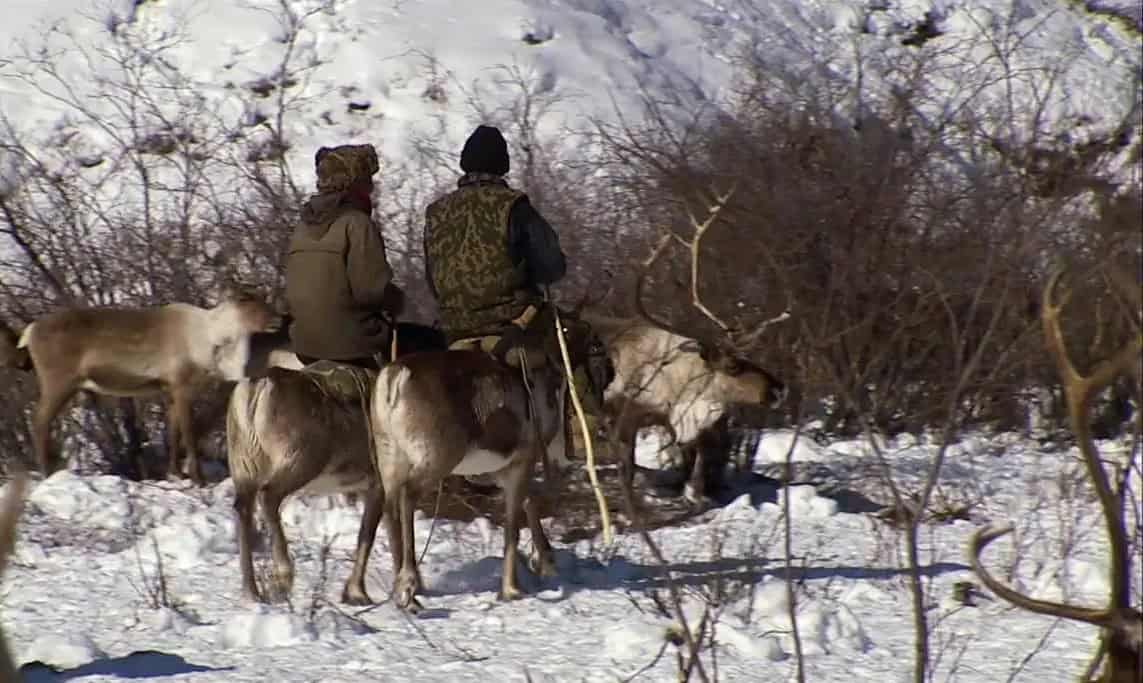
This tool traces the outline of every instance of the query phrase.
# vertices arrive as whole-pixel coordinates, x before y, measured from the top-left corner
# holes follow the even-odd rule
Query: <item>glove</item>
[[[399,287],[391,282],[386,285],[382,300],[382,308],[393,317],[396,318],[403,312],[405,304],[405,292]]]
[[[491,354],[498,359],[501,363],[508,364],[507,354],[515,348],[519,346],[523,343],[525,336],[525,330],[517,325],[511,323],[491,350]]]

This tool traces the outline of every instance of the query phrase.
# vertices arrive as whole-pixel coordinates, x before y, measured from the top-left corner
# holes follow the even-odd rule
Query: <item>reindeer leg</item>
[[[395,585],[396,600],[399,607],[415,612],[423,608],[414,596],[421,588],[421,581],[419,571],[416,565],[417,560],[416,555],[413,518],[413,509],[414,501],[409,490],[409,485],[405,484],[400,487],[397,496],[399,500],[401,543],[402,552],[401,564],[396,576]]]
[[[538,575],[545,578],[555,577],[558,573],[555,562],[553,549],[543,528],[538,505],[538,500],[534,496],[529,494],[524,502],[524,508],[535,548],[537,553],[531,566],[532,571]]]
[[[240,567],[242,576],[243,593],[248,599],[259,602],[265,601],[258,588],[254,573],[252,554],[252,541],[254,534],[254,522],[253,517],[257,494],[257,490],[252,487],[244,487],[235,489],[235,498],[234,507],[236,515]]]
[[[383,489],[383,520],[385,524],[392,561],[393,572],[395,582],[398,573],[403,565],[403,540],[400,513],[400,495],[392,490],[387,490]]]
[[[41,394],[33,418],[33,433],[34,445],[39,465],[45,477],[49,476],[59,469],[61,464],[53,451],[51,428],[54,420],[63,407],[76,391],[73,387],[60,387],[49,385],[41,386]]]
[[[504,527],[504,556],[502,574],[502,586],[499,596],[500,600],[514,600],[524,596],[518,585],[516,570],[520,515],[522,509],[529,468],[521,464],[531,462],[520,454],[516,454],[514,458],[516,462],[501,471],[497,479],[504,492],[506,515]]]
[[[186,454],[188,476],[197,487],[205,484],[192,427],[192,403],[190,394],[186,389],[180,386],[175,386],[172,390],[173,397],[172,401],[173,423],[179,426],[172,432],[171,463],[172,471],[177,472],[177,461],[178,445]]]
[[[281,522],[280,509],[284,496],[273,488],[268,487],[262,489],[260,494],[263,517],[265,524],[271,535],[271,549],[273,565],[272,579],[273,583],[273,591],[275,599],[283,599],[289,596],[292,589],[294,577],[294,567],[289,553],[287,540]]]
[[[168,402],[166,407],[167,413],[167,451],[168,457],[167,478],[173,480],[182,476],[179,466],[179,446],[181,439],[181,425],[173,397]]]
[[[343,590],[342,602],[351,605],[369,605],[373,603],[365,589],[365,573],[370,553],[374,544],[377,530],[381,520],[385,502],[382,488],[375,484],[366,493],[363,515],[360,526],[352,571]]]
[[[705,458],[703,444],[699,442],[685,446],[683,461],[692,463],[688,479],[684,486],[684,497],[690,504],[702,507],[706,493]]]

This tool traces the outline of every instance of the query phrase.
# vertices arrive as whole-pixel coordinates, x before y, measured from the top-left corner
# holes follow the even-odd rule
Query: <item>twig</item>
[[[783,502],[784,550],[784,576],[787,599],[787,603],[796,660],[796,680],[800,683],[805,683],[805,669],[804,656],[797,618],[797,592],[794,585],[794,575],[792,563],[792,526],[791,503],[791,487],[793,479],[793,455],[803,426],[799,420],[785,458],[785,494]]]

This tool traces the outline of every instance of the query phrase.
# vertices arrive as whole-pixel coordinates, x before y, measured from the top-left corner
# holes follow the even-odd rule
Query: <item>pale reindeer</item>
[[[620,445],[625,480],[630,484],[634,474],[634,441],[639,428],[654,425],[666,427],[682,452],[684,470],[689,473],[686,496],[696,503],[721,481],[722,459],[732,446],[729,427],[732,416],[758,417],[765,409],[779,407],[788,391],[781,381],[748,358],[756,350],[767,327],[787,319],[788,312],[761,323],[748,333],[739,334],[705,305],[698,292],[700,243],[732,195],[734,189],[716,198],[704,221],[687,212],[695,234],[688,242],[673,232],[665,232],[647,259],[636,282],[634,296],[638,318],[624,320],[585,311],[581,318],[590,324],[605,346],[615,376],[604,392],[605,414]],[[678,329],[654,315],[646,307],[643,293],[649,271],[669,245],[681,242],[688,247],[691,261],[691,304],[723,331],[721,335],[699,339]]]
[[[637,430],[652,425],[665,426],[682,453],[684,470],[688,473],[687,496],[695,502],[717,485],[720,459],[711,455],[712,450],[726,451],[731,447],[730,417],[780,405],[786,391],[784,384],[770,373],[732,350],[669,330],[661,326],[584,312],[583,317],[601,337],[615,375],[604,391],[605,412],[622,450],[626,478],[630,482],[634,472],[633,446]]]
[[[375,385],[372,410],[376,465],[384,490],[384,514],[395,573],[394,594],[399,607],[416,611],[420,607],[414,597],[422,586],[416,556],[412,513],[419,498],[434,491],[445,476],[491,474],[504,492],[506,511],[500,599],[515,599],[521,595],[516,573],[517,545],[521,511],[525,514],[539,556],[533,566],[542,577],[556,574],[553,551],[543,529],[529,481],[538,452],[550,445],[563,427],[559,397],[565,389],[563,370],[550,359],[546,366],[530,370],[530,386],[524,383],[520,371],[507,367],[483,352],[455,350],[414,354],[400,359],[381,370]],[[535,413],[529,406],[530,391]]]
[[[27,476],[21,471],[11,479],[6,496],[0,503],[0,579],[2,579],[9,560],[13,553],[17,534],[16,528],[22,508]],[[19,681],[18,671],[7,644],[2,625],[0,625],[0,682]]]
[[[1139,683],[1143,678],[1143,613],[1132,606],[1130,591],[1132,574],[1130,549],[1120,494],[1113,489],[1090,430],[1088,415],[1090,401],[1122,374],[1133,373],[1136,383],[1140,382],[1140,358],[1143,353],[1143,335],[1136,320],[1135,337],[1109,359],[1096,364],[1087,376],[1080,374],[1068,354],[1060,325],[1060,315],[1063,304],[1057,302],[1056,293],[1063,271],[1056,271],[1049,279],[1043,291],[1041,318],[1046,345],[1055,362],[1063,385],[1071,427],[1104,515],[1109,539],[1110,604],[1105,608],[1091,608],[1051,602],[1025,596],[995,579],[983,566],[981,555],[989,543],[1013,531],[1011,525],[998,529],[986,527],[977,531],[970,544],[969,555],[973,569],[988,588],[1006,601],[1031,612],[1088,623],[1100,628],[1101,649],[1082,679],[1102,683]],[[1109,279],[1138,316],[1143,307],[1140,285],[1121,272],[1117,272]],[[1092,679],[1102,660],[1106,660],[1102,673]]]
[[[293,584],[294,570],[280,515],[281,506],[290,495],[313,495],[343,493],[364,493],[364,506],[353,567],[343,589],[342,602],[357,605],[373,604],[365,588],[365,572],[382,512],[382,494],[374,469],[366,408],[372,391],[372,378],[365,370],[333,366],[341,381],[357,384],[346,390],[331,383],[328,375],[312,370],[293,372],[302,367],[289,348],[288,334],[256,337],[258,368],[250,373],[261,377],[240,381],[231,393],[226,420],[229,470],[235,487],[235,509],[243,592],[248,599],[267,602],[268,596],[258,588],[253,565],[254,513],[259,505],[270,537],[273,566],[272,575],[274,597],[289,595]],[[409,323],[398,323],[396,330],[399,354],[446,348],[445,338],[439,330]]]
[[[68,308],[44,315],[25,328],[17,346],[28,351],[38,381],[40,394],[33,417],[33,439],[39,465],[46,476],[59,467],[50,442],[52,422],[65,405],[80,389],[116,397],[137,397],[160,393],[168,397],[169,475],[178,475],[179,450],[185,451],[190,479],[201,486],[203,479],[190,412],[201,385],[210,378],[236,382],[246,376],[251,335],[278,330],[281,316],[262,300],[238,289],[229,289],[219,304],[209,309],[181,303],[139,308],[112,307]]]

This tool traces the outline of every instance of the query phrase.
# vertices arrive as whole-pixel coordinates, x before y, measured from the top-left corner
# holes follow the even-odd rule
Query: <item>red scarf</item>
[[[359,186],[348,188],[344,193],[341,200],[341,205],[356,208],[371,215],[373,207],[370,190]]]

